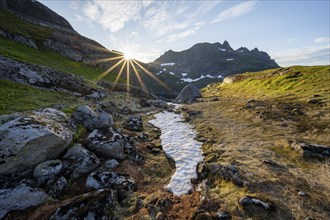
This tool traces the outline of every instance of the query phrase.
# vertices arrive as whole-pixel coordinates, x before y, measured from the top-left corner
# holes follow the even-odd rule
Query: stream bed
[[[160,138],[163,149],[166,155],[174,160],[175,164],[176,170],[169,183],[166,187],[167,190],[178,196],[185,194],[187,194],[192,191],[191,179],[197,179],[197,174],[196,170],[197,164],[203,160],[202,151],[201,149],[202,143],[195,140],[196,135],[196,131],[194,130],[193,126],[185,122],[183,117],[181,114],[177,114],[173,112],[164,111],[154,115],[154,119],[153,119],[148,122],[161,129],[161,134]]]

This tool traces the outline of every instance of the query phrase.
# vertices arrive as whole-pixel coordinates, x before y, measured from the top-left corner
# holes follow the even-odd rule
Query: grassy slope
[[[2,9],[0,9],[0,27],[6,31],[15,34],[19,34],[24,36],[28,38],[32,38],[39,42],[51,37],[53,32],[51,29],[44,27],[38,25],[32,24],[21,19],[12,13],[6,10]]]
[[[308,67],[298,66],[292,66],[294,67],[268,70],[255,73],[247,73],[235,76],[236,82],[232,84],[215,84],[203,89],[203,93],[205,97],[216,96],[218,95],[225,96],[252,98],[282,98],[287,99],[291,97],[301,101],[316,94],[321,95],[329,102],[330,96],[330,90],[329,86],[330,82],[330,66],[312,66]]]
[[[187,106],[188,112],[194,112],[190,115],[190,119],[195,125],[200,137],[209,141],[202,145],[206,163],[230,163],[235,165],[240,169],[243,176],[249,183],[247,187],[238,187],[220,178],[216,178],[211,186],[209,193],[212,198],[220,200],[223,204],[224,209],[229,210],[233,215],[241,218],[266,219],[303,219],[307,217],[318,219],[329,219],[330,195],[330,164],[326,161],[305,160],[296,152],[289,147],[289,141],[303,141],[329,145],[330,119],[330,66],[322,66],[304,67],[298,66],[289,68],[269,70],[255,73],[248,73],[235,76],[236,83],[228,84],[213,84],[203,89],[204,102],[194,104]],[[236,202],[244,195],[253,195],[274,202],[277,206],[277,212],[269,213],[259,210],[252,212],[247,212]],[[246,107],[250,99],[254,99],[261,104],[251,108]],[[307,103],[307,100],[316,94],[320,104]],[[304,199],[296,194],[299,190],[307,193],[308,197]],[[262,161],[271,160],[278,165],[270,165]],[[303,114],[295,113],[294,109],[299,109]],[[215,96],[219,98],[207,98]]]
[[[0,115],[5,114],[21,111],[29,110],[46,107],[49,107],[54,104],[72,104],[77,102],[77,98],[74,97],[62,92],[60,92],[45,90],[40,89],[18,83],[11,82],[6,80],[0,80]]]

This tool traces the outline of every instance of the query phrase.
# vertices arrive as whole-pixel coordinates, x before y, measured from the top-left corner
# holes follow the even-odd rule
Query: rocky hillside
[[[211,43],[199,43],[186,50],[177,52],[170,50],[158,58],[153,62],[149,64],[156,69],[156,75],[162,80],[175,90],[179,90],[189,83],[193,83],[200,88],[212,82],[222,81],[224,77],[234,74],[257,71],[279,67],[277,63],[273,60],[270,57],[266,52],[260,51],[256,48],[251,51],[244,47],[234,50],[226,40],[223,44],[219,43],[209,44]]]

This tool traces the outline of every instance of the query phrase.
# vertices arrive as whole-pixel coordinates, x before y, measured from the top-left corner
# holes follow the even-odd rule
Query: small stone
[[[231,220],[232,218],[230,214],[228,212],[224,211],[224,212],[221,211],[216,214],[217,220]]]
[[[306,195],[307,194],[303,191],[299,191],[298,194],[300,196],[305,197]]]
[[[107,169],[112,169],[117,167],[118,165],[119,167],[119,162],[118,164],[117,160],[113,159],[109,160],[108,160],[104,163],[104,167]]]

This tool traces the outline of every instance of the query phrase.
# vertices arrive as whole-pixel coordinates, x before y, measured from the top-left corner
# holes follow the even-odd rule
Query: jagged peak
[[[228,49],[232,50],[232,48],[227,40],[225,40],[222,45],[222,47],[226,48],[224,49]]]

